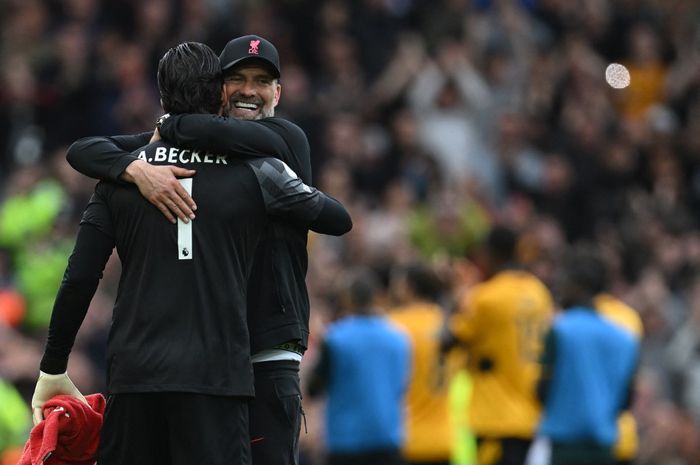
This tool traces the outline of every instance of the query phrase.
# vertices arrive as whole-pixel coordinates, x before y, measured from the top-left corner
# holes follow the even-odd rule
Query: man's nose
[[[249,81],[245,81],[241,87],[240,89],[240,93],[246,96],[251,96],[255,95],[256,92],[255,87],[253,82]]]

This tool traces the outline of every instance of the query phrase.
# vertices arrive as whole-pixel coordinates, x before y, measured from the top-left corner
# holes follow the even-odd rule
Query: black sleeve
[[[316,219],[311,222],[308,226],[309,229],[318,233],[339,236],[349,232],[352,228],[352,220],[349,214],[342,204],[335,199],[321,192],[322,200],[323,198],[322,207]]]
[[[339,202],[314,188],[304,184],[294,172],[282,161],[267,157],[248,161],[259,182],[267,213],[288,220],[322,234],[341,235],[349,231],[352,227],[352,222],[349,214]]]
[[[89,137],[78,140],[71,145],[67,154],[67,161],[74,169],[87,176],[92,178],[120,182],[120,176],[129,164],[137,159],[131,152],[149,143],[152,133],[144,133],[136,135],[130,135],[106,137]]]
[[[330,364],[329,349],[327,343],[323,342],[319,351],[319,358],[311,373],[310,379],[307,386],[307,393],[311,399],[312,398],[322,395],[326,388],[328,381],[330,370]]]
[[[76,243],[71,256],[55,301],[50,323],[46,347],[40,366],[41,371],[51,374],[60,374],[66,371],[69,355],[80,327],[83,321],[100,280],[107,261],[111,255],[114,244],[113,238],[101,231],[93,224],[83,223],[79,230]]]
[[[197,114],[178,114],[165,119],[159,129],[161,137],[177,146],[193,149],[241,157],[268,157],[273,156],[283,161],[292,167],[307,184],[311,182],[310,150],[307,138],[303,131],[296,125],[280,118],[271,118],[249,121],[215,115]]]
[[[550,329],[545,338],[543,352],[540,360],[541,366],[541,374],[537,386],[537,397],[543,406],[546,402],[549,390],[551,377],[556,355],[556,350],[555,337],[553,329]]]

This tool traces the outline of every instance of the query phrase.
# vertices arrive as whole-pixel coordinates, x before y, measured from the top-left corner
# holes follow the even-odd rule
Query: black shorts
[[[249,398],[205,395],[190,393],[163,392],[159,393],[117,394],[108,396],[98,453],[98,465],[190,465],[195,464],[220,465],[251,465],[250,444],[248,432],[248,408]]]
[[[299,461],[299,437],[303,412],[301,404],[301,395],[299,375],[299,363],[295,361],[272,361],[253,364],[256,396],[250,403],[250,437],[252,458],[254,465],[296,465]]]
[[[525,461],[532,441],[528,439],[516,438],[495,438],[477,437],[477,460],[480,465],[522,465]]]

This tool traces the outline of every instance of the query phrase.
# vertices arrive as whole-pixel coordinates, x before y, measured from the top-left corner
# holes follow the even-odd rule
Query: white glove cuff
[[[49,374],[44,372],[40,370],[40,377],[50,379],[48,380],[63,378],[67,376],[67,372],[65,372],[61,374]]]

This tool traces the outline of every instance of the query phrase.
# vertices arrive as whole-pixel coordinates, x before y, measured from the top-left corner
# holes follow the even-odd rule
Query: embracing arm
[[[275,157],[290,165],[307,184],[311,182],[310,149],[306,135],[297,125],[280,118],[267,118],[259,120],[242,120],[214,115],[200,114],[181,114],[169,116],[162,121],[159,132],[163,139],[176,145],[198,150],[243,157]]]
[[[130,152],[148,144],[152,134],[144,133],[136,136],[93,137],[80,139],[70,146],[67,156],[68,162],[78,171],[90,177],[118,182],[125,181],[136,185],[143,196],[163,213],[170,222],[175,223],[177,217],[186,222],[195,217],[196,204],[178,181],[176,177],[192,177],[196,171],[170,165],[158,166],[149,164]]]
[[[352,222],[350,215],[340,202],[314,188],[307,185],[282,161],[268,157],[249,160],[248,162],[256,176],[261,189],[266,210],[271,215],[286,219],[319,233],[340,236],[351,230]]]
[[[352,228],[352,220],[349,214],[345,208],[340,202],[328,195],[319,191],[322,197],[323,201],[322,207],[318,215],[308,226],[310,230],[318,233],[339,236],[349,232]]]
[[[352,229],[352,220],[350,214],[340,202],[324,193],[305,185],[297,178],[299,189],[303,189],[301,193],[289,195],[282,198],[278,198],[274,205],[268,204],[268,213],[283,218],[307,228],[317,233],[338,236],[344,235]],[[287,187],[294,188],[293,182]]]
[[[121,176],[129,164],[138,159],[131,152],[149,143],[152,133],[144,133],[136,135],[132,135],[105,137],[88,137],[80,139],[72,144],[68,150],[67,161],[77,171],[89,177],[102,180],[119,181]]]

